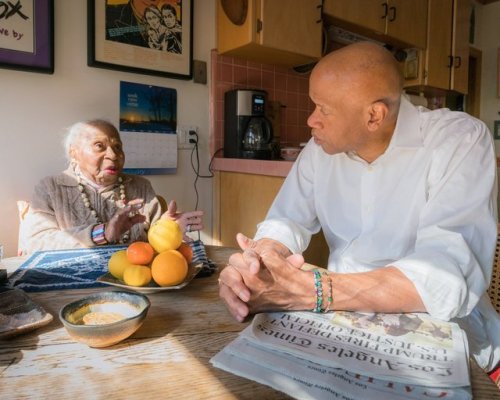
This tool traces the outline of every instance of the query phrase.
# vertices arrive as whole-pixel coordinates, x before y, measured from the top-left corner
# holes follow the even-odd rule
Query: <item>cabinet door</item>
[[[389,6],[387,16],[387,34],[397,40],[422,49],[426,48],[427,36],[427,0],[414,0],[410,1],[404,0],[389,0]]]
[[[236,240],[236,235],[239,231],[250,237],[255,236],[257,224],[265,219],[268,210],[282,185],[284,178],[229,172],[221,172],[220,179],[220,238],[223,245],[234,246],[238,246]]]
[[[231,172],[220,172],[220,179],[218,213],[220,217],[220,245],[238,247],[236,240],[236,235],[239,231],[250,237],[255,236],[257,224],[265,219],[267,213],[276,195],[283,184],[284,178]],[[306,262],[323,267],[327,266],[329,250],[321,230],[312,237],[309,247],[303,254]]]
[[[384,34],[386,29],[386,21],[385,17],[388,11],[388,6],[386,1],[360,0],[324,0],[324,13],[331,17],[356,25],[373,30],[381,34]]]
[[[239,48],[248,44],[255,40],[256,8],[255,0],[251,0],[246,4],[242,1],[238,1],[233,3],[225,2],[224,5],[231,4],[230,17],[224,8],[223,1],[217,0],[217,46],[219,53],[224,54]],[[232,20],[236,17],[237,20]]]
[[[260,17],[263,26],[257,28],[257,38],[260,44],[267,47],[304,55],[317,58],[321,57],[321,40],[322,32],[320,1],[304,0],[261,0]]]
[[[453,0],[429,0],[429,37],[426,60],[427,82],[428,86],[445,90],[449,90],[450,80],[450,63],[451,49],[452,27],[452,18]]]
[[[469,40],[470,16],[472,10],[470,0],[455,0],[454,7],[452,48],[451,51],[453,58],[453,65],[451,72],[450,89],[467,95],[468,89],[468,78]]]

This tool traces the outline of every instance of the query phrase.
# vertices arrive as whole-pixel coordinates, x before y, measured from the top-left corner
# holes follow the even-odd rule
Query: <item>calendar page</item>
[[[127,82],[120,82],[120,133],[124,147],[126,159],[124,171],[128,173],[141,174],[170,174],[176,172],[177,162],[177,136],[176,132],[177,124],[176,112],[177,108],[177,93],[175,89]]]
[[[122,132],[121,136],[126,156],[125,169],[155,169],[159,168],[164,169],[176,169],[177,163],[177,138],[176,134],[160,134],[144,132]]]

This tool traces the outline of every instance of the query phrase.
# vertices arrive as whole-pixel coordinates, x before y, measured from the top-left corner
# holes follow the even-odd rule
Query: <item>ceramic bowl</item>
[[[301,148],[297,147],[282,147],[280,151],[281,158],[288,161],[295,161],[297,158],[301,150]]]
[[[129,337],[142,325],[150,306],[149,300],[144,294],[121,291],[108,291],[95,294],[65,305],[59,312],[59,317],[70,336],[77,341],[86,344],[90,347],[105,347],[113,345]]]

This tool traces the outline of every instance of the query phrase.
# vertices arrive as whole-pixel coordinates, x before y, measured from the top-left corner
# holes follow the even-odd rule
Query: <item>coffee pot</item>
[[[265,117],[261,116],[259,117],[252,117],[249,121],[244,134],[242,144],[243,158],[264,159],[269,159],[271,151],[271,143],[273,136],[271,123]]]
[[[235,89],[225,92],[224,111],[224,157],[233,158],[260,159],[271,159],[273,154],[271,146],[273,137],[272,124],[265,116],[267,100],[266,101],[267,94],[264,90],[250,89]]]

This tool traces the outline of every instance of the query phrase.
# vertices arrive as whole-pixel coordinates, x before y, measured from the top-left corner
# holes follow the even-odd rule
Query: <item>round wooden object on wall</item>
[[[247,16],[248,4],[248,0],[220,0],[223,9],[226,15],[233,24],[238,25],[243,25],[245,21]]]

